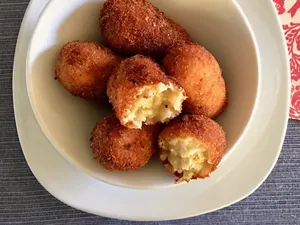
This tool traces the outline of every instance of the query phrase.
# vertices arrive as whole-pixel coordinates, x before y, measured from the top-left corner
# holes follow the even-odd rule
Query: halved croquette
[[[122,125],[123,125],[129,128],[141,128],[143,124],[150,125],[159,122],[167,122],[179,115],[182,109],[182,104],[186,97],[183,88],[173,79],[166,76],[157,63],[156,63],[150,58],[140,55],[135,56],[124,60],[114,71],[108,82],[108,86],[107,93],[110,100]]]
[[[216,169],[222,158],[224,150],[226,146],[226,140],[225,133],[220,125],[211,119],[202,115],[185,115],[171,121],[164,129],[159,136],[158,142],[160,149],[159,157],[168,171],[174,174],[179,178],[175,181],[178,183],[185,181],[189,182],[190,180],[200,178],[205,178]]]

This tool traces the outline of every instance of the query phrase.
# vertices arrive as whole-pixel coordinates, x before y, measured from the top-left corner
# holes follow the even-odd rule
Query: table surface
[[[165,222],[143,223],[113,220],[92,215],[76,210],[62,203],[49,194],[39,183],[32,174],[24,158],[18,139],[14,117],[12,95],[12,76],[14,53],[17,37],[24,13],[30,0],[0,0],[0,224],[105,224],[109,225],[124,224],[162,224],[166,225],[173,224],[242,224],[300,224],[300,121],[290,121],[286,138],[283,149],[278,162],[272,173],[259,189],[249,197],[238,203],[222,210],[209,214],[193,218],[172,222]]]

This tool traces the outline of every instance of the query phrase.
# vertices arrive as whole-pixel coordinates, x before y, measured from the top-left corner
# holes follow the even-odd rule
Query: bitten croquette
[[[186,181],[188,182],[193,179],[204,178],[208,177],[217,167],[221,160],[226,146],[226,142],[225,133],[220,125],[211,119],[202,115],[184,115],[173,120],[166,126],[159,136],[158,142],[160,149],[159,157],[167,170],[177,176],[176,183]]]
[[[212,54],[203,47],[197,44],[190,43],[188,44],[182,44],[175,47],[171,48],[166,56],[163,60],[163,66],[167,74],[175,78],[185,90],[188,98],[185,102],[183,107],[185,112],[189,114],[200,114],[211,118],[215,118],[224,111],[227,105],[227,93],[224,79],[223,78],[221,69],[217,61]]]
[[[83,42],[76,41],[65,44],[59,54],[55,68],[55,78],[59,80],[70,93],[76,96],[102,104],[108,103],[108,99],[106,94],[107,82],[113,70],[121,61],[122,57],[116,55],[109,49],[96,43],[90,42]]]
[[[149,125],[161,122],[167,122],[179,115],[182,109],[182,103],[186,98],[183,88],[173,79],[165,75],[157,63],[156,63],[150,58],[140,55],[135,56],[124,60],[113,72],[108,83],[107,94],[113,106],[117,116],[121,123],[123,125],[129,128],[136,129],[141,128],[143,124]]]
[[[140,169],[142,167],[148,162],[151,157],[157,150],[157,139],[159,132],[160,126],[145,126],[141,129],[129,129],[121,125],[119,121],[115,116],[115,114],[111,114],[98,122],[93,130],[91,140],[91,147],[93,151],[94,157],[105,169],[112,171],[127,171]]]
[[[189,36],[185,30],[180,26],[167,17],[148,1],[142,0],[106,0],[102,9],[100,19],[100,24],[103,37],[107,44],[114,50],[121,54],[129,56],[140,54],[150,56],[156,58],[163,58],[167,49],[173,45],[178,43],[191,41]]]

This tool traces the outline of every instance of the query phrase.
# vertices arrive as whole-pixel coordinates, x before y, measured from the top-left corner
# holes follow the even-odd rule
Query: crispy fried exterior
[[[165,51],[174,44],[182,42],[189,42],[190,38],[186,31],[180,26],[167,17],[149,2],[144,0],[107,0],[102,9],[100,19],[100,24],[103,37],[110,47],[122,54],[129,55],[141,54],[151,56],[155,58],[160,58],[164,57]]]
[[[189,138],[193,138],[201,142],[204,147],[205,145],[207,161],[212,165],[200,173],[193,175],[192,179],[205,178],[209,176],[209,174],[215,170],[223,157],[223,153],[226,147],[226,138],[225,133],[222,127],[216,122],[209,118],[202,115],[183,115],[171,121],[163,130],[159,135],[158,142],[160,149],[162,149],[163,143],[165,141],[181,138],[184,139]],[[172,167],[167,159],[163,163],[166,169],[170,172],[172,172]],[[179,179],[184,174],[176,172],[175,174]]]
[[[55,68],[55,78],[58,79],[71,94],[81,97],[87,100],[91,100],[100,103],[108,103],[108,99],[106,93],[107,82],[112,71],[121,61],[122,57],[116,55],[109,49],[96,43],[75,41],[65,44],[59,54]]]
[[[107,94],[122,125],[125,125],[122,120],[127,110],[131,107],[132,103],[136,98],[140,89],[148,85],[153,85],[157,84],[161,82],[165,84],[172,84],[181,88],[179,84],[173,79],[165,75],[158,64],[154,62],[151,58],[141,55],[137,55],[130,58],[123,60],[117,68],[113,72],[108,82],[107,90]]]
[[[139,169],[145,165],[156,151],[157,149],[157,139],[159,132],[160,126],[145,126],[141,129],[129,129],[121,125],[119,121],[113,113],[98,122],[93,130],[91,140],[91,147],[93,151],[94,157],[105,169],[112,171],[127,171]]]
[[[227,94],[225,82],[222,76],[222,72],[218,63],[211,53],[209,52],[203,47],[197,44],[190,43],[188,44],[184,44],[178,45],[170,49],[163,61],[163,66],[167,74],[177,79],[177,80],[185,90],[188,98],[184,104],[184,111],[189,114],[201,114],[209,117],[214,118],[224,111],[227,105]]]

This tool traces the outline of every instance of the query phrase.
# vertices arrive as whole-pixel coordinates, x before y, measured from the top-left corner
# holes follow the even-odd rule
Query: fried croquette
[[[172,48],[168,52],[166,56],[163,60],[163,66],[167,74],[175,78],[185,90],[188,98],[183,107],[184,111],[189,114],[201,114],[211,118],[214,118],[224,111],[227,105],[227,94],[225,82],[222,76],[222,72],[220,67],[214,56],[203,47],[197,44],[190,43],[188,44],[182,44]]]
[[[226,146],[226,140],[225,133],[220,125],[211,119],[202,115],[185,115],[171,121],[164,129],[159,136],[158,141],[160,149],[159,157],[168,171],[176,175],[177,176],[176,183],[179,183],[185,181],[189,182],[192,179],[205,178],[216,169],[222,158],[224,150]]]
[[[94,101],[98,103],[108,103],[108,99],[106,94],[107,82],[112,71],[121,61],[122,57],[116,55],[109,49],[96,43],[75,41],[65,44],[59,54],[55,68],[55,78],[58,79],[69,92],[74,95],[85,99]]]
[[[127,171],[140,169],[142,167],[148,162],[151,157],[157,150],[157,139],[159,132],[159,126],[154,125],[152,126],[145,126],[141,129],[129,129],[121,125],[119,121],[113,113],[98,122],[93,130],[91,140],[91,147],[93,151],[94,157],[105,169],[112,171]]]
[[[106,0],[102,9],[100,19],[100,24],[103,37],[109,46],[114,50],[122,54],[131,56],[133,55],[140,54],[150,56],[156,58],[163,58],[167,49],[173,45],[182,42],[187,42],[191,41],[189,36],[185,30],[180,26],[167,17],[149,2],[144,0]]]
[[[156,63],[150,58],[140,55],[135,56],[124,60],[120,64],[113,72],[108,83],[107,93],[110,101],[111,102],[122,125],[132,129],[137,128],[141,128],[143,123],[149,125],[159,122],[167,122],[180,114],[182,109],[182,104],[186,97],[183,88],[174,80],[165,75],[157,63]]]

